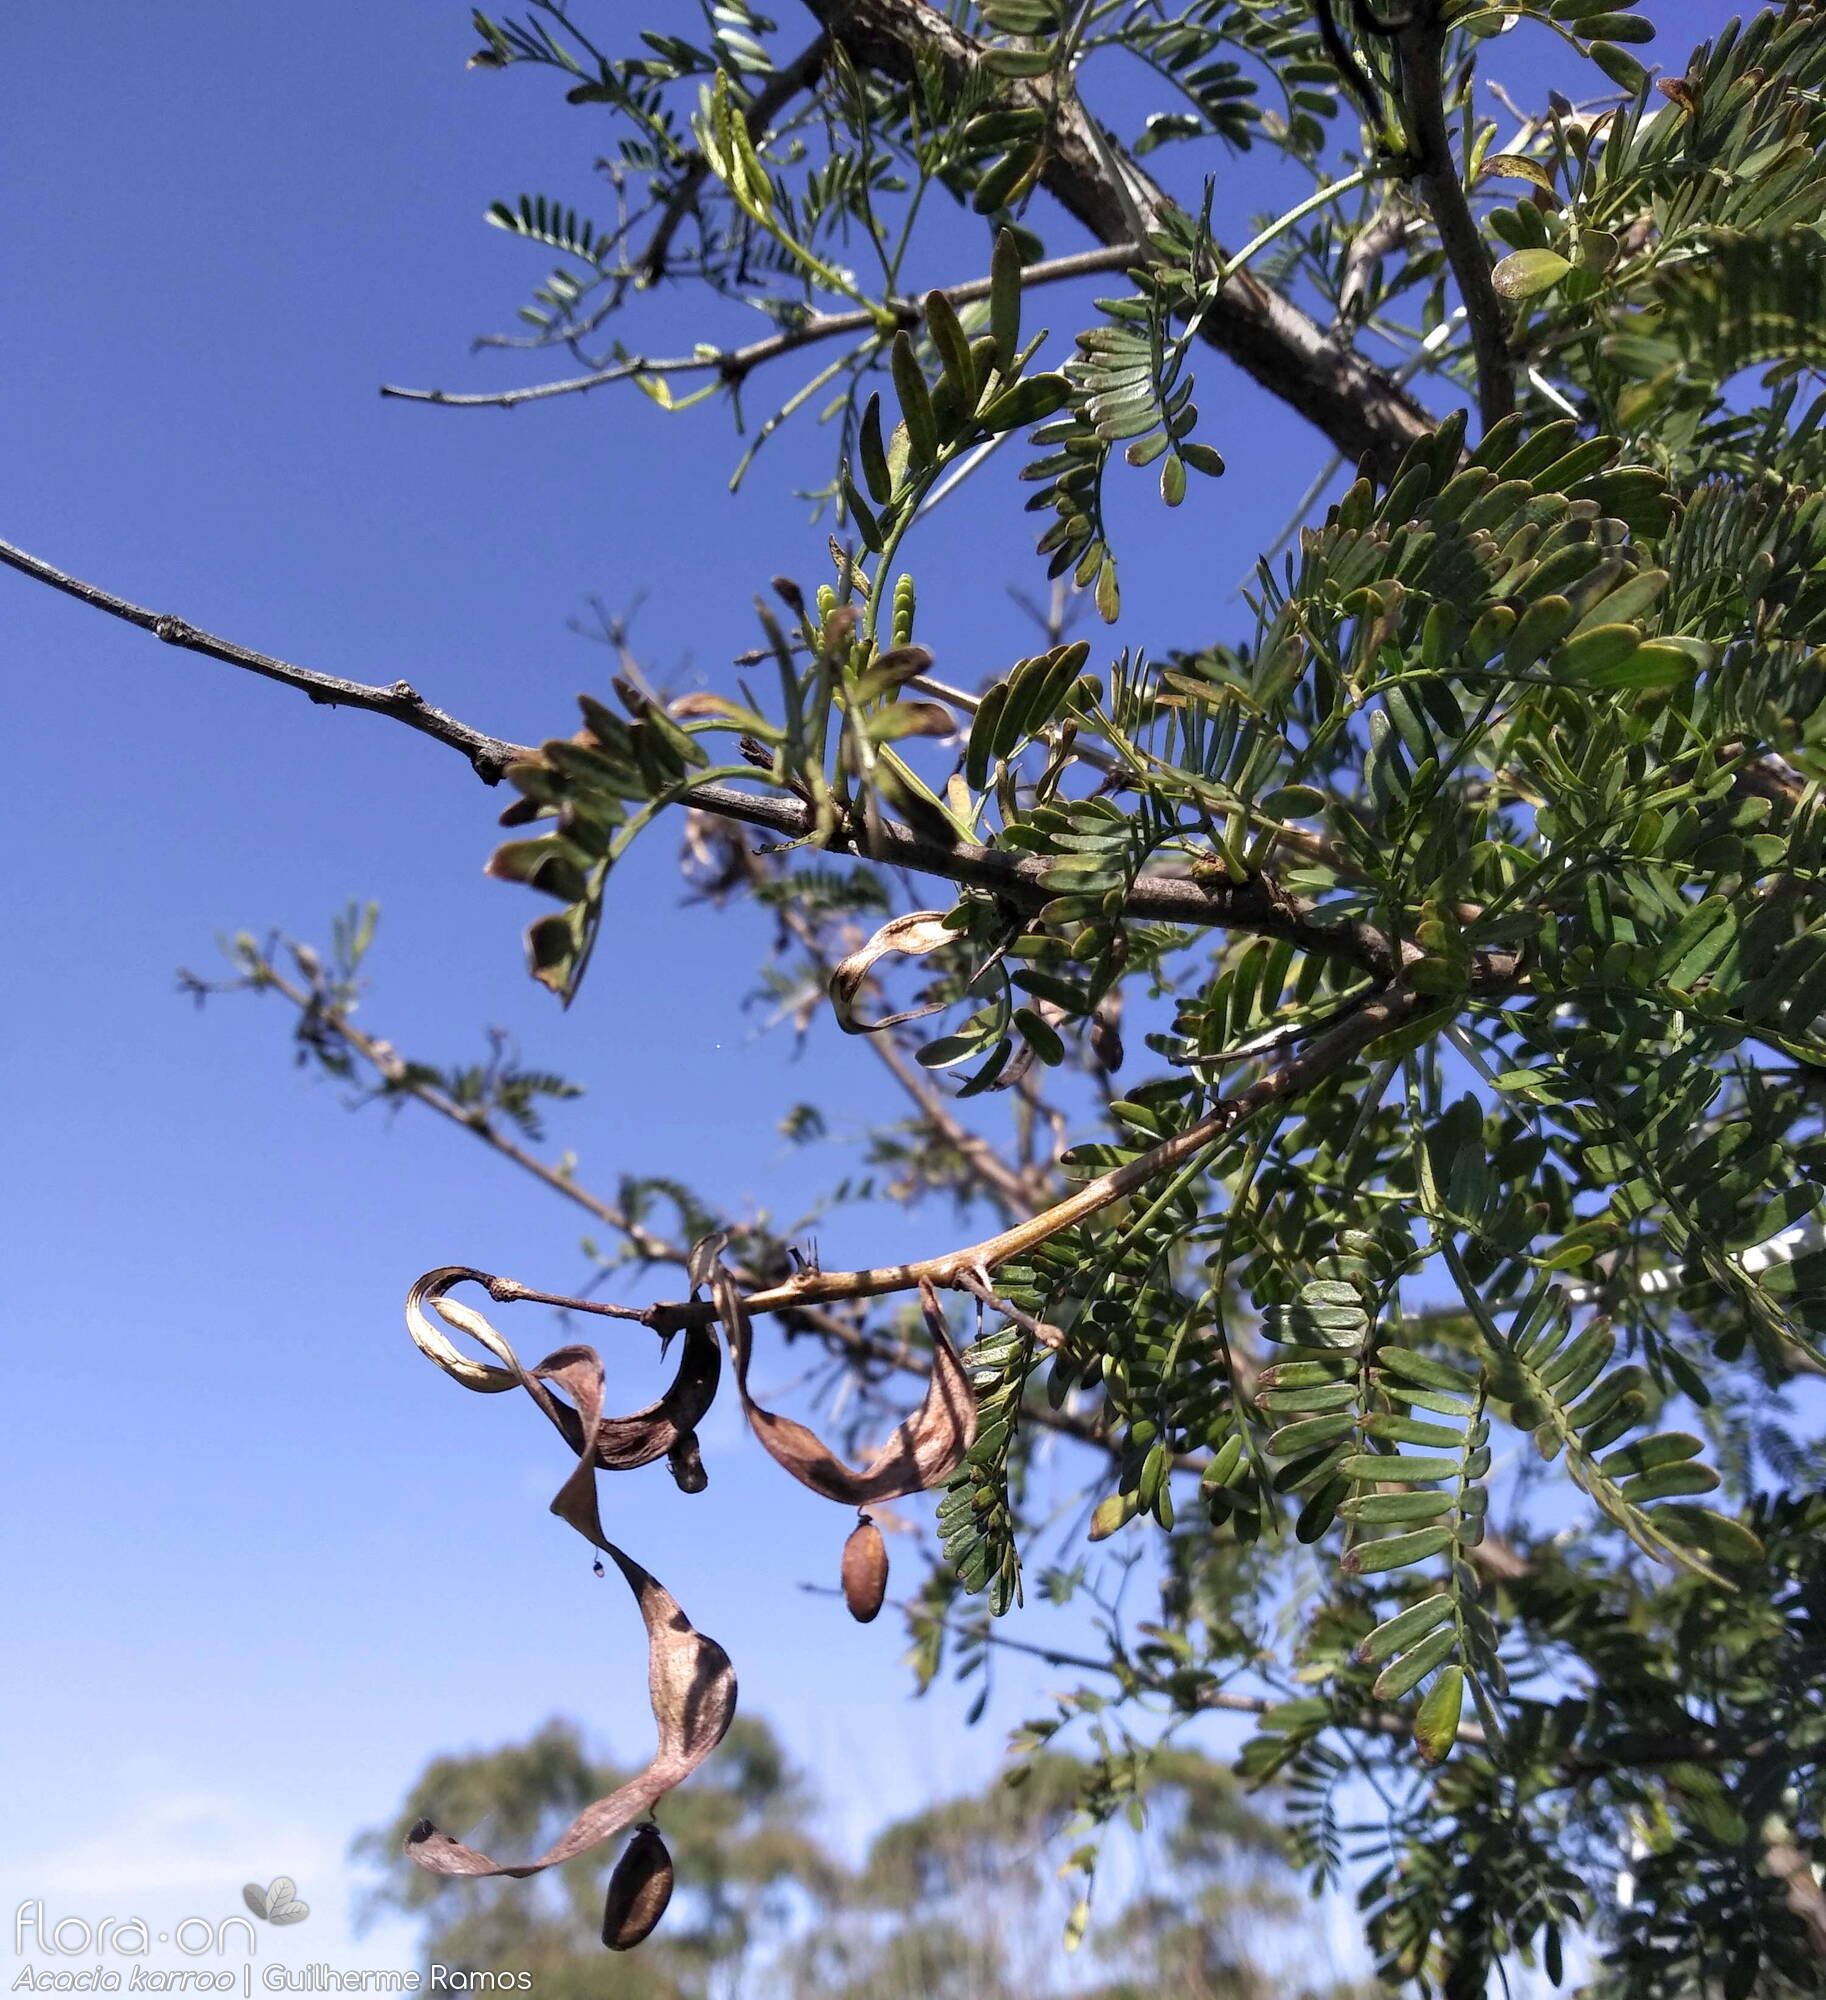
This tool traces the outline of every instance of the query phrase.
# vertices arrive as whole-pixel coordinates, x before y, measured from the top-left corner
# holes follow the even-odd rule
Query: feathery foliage
[[[940,1497],[929,1574],[906,1601],[916,1675],[990,1676],[1005,1618],[1075,1601],[1104,1649],[1016,1741],[1015,1780],[1071,1780],[1084,1935],[1102,1827],[1172,1788],[1178,1737],[1221,1709],[1255,1717],[1238,1768],[1276,1796],[1312,1879],[1353,1893],[1384,1978],[1465,1997],[1517,1962],[1623,2000],[1817,1991],[1826,1957],[1821,1373],[1826,1359],[1826,393],[1826,14],[1787,0],[1651,74],[1648,18],[1625,0],[1350,0],[979,0],[954,12],[821,0],[790,30],[737,4],[606,53],[558,0],[514,20],[477,13],[481,68],[552,70],[608,151],[614,221],[525,195],[490,219],[566,259],[531,311],[534,338],[677,409],[791,374],[736,473],[779,423],[819,410],[833,427],[816,582],[776,579],[736,673],[672,701],[626,672],[506,774],[518,797],[489,870],[555,902],[527,933],[533,976],[573,1000],[633,838],[688,807],[687,872],[701,894],[760,899],[780,926],[762,1002],[807,1035],[827,1010],[877,1048],[911,1109],[873,1127],[831,1197],[939,1194],[993,1231],[915,1273],[974,1295],[976,1436]],[[1286,545],[1266,518],[1244,618],[1184,578],[1191,648],[1125,628],[1106,487],[1149,465],[1169,506],[1225,471],[1225,425],[1193,402],[1196,346],[1216,345],[1363,463]],[[739,1286],[827,1351],[854,1436],[879,1437],[896,1367],[923,1366],[870,1274],[820,1273],[786,1226],[630,1178],[614,1201],[579,1194],[615,1238],[597,1258],[701,1271],[691,1243],[721,1224]],[[1008,439],[1026,439],[1041,564],[1058,591],[1043,647],[960,689],[919,638],[919,524]],[[567,1084],[514,1065],[389,1069],[351,1036],[359,949],[293,983],[303,1053],[397,1095],[522,1133]],[[622,336],[662,276],[759,310],[763,340],[659,360]],[[1559,38],[1566,92],[1495,123],[1480,84],[1509,27]],[[1218,240],[1237,174],[1280,202],[1234,254]],[[1095,282],[1073,341],[1038,330],[1045,287]],[[947,908],[899,917],[888,863],[937,879]],[[1155,1615],[1133,1624],[1115,1580],[1136,1567],[1159,1584]],[[955,283],[910,297],[931,240],[961,262]],[[241,945],[243,979],[275,985],[272,948]],[[1069,637],[1077,590],[1116,631]],[[1085,263],[1041,237],[1075,228],[1106,253]],[[808,1145],[831,1128],[814,1100],[787,1121]]]

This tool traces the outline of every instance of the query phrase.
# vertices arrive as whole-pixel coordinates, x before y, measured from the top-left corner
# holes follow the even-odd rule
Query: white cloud
[[[108,1919],[140,1918],[152,1941],[148,1965],[193,1963],[167,1941],[187,1917],[215,1926],[228,1917],[247,1918],[241,1885],[289,1875],[311,1915],[295,1925],[277,1927],[251,1919],[257,1963],[325,1962],[338,1967],[406,1967],[418,1962],[413,1928],[396,1920],[373,1925],[357,1937],[351,1915],[361,1887],[346,1858],[347,1832],[281,1816],[248,1797],[167,1783],[128,1794],[112,1818],[65,1842],[7,1855],[0,1866],[9,1891],[0,1916],[0,1950],[15,1964],[66,1966],[94,1961],[93,1954],[60,1958],[48,1954],[43,1941],[66,1918],[95,1929]],[[225,1934],[224,1963],[240,1964],[247,1934],[237,1928]],[[41,1906],[21,1941],[16,1925],[19,1907],[35,1901]],[[134,1774],[144,1784],[153,1774],[143,1767]],[[73,1942],[82,1934],[72,1927],[63,1934]]]

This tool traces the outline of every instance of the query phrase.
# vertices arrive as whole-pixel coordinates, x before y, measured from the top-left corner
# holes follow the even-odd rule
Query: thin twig
[[[479,731],[431,705],[403,680],[386,687],[355,682],[298,666],[210,634],[173,615],[156,613],[63,571],[6,542],[0,542],[0,562],[85,604],[127,622],[180,649],[196,652],[299,690],[319,704],[354,708],[387,716],[462,752],[485,782],[496,783],[509,763],[534,754],[527,748]]]
[[[593,389],[638,376],[667,376],[715,373],[729,386],[740,383],[757,368],[784,355],[831,338],[854,333],[882,333],[884,311],[897,326],[914,327],[921,318],[921,306],[916,300],[894,297],[878,309],[812,313],[779,332],[733,349],[710,349],[678,357],[629,358],[585,375],[501,392],[456,393],[382,385],[382,397],[457,407],[511,407]],[[1022,273],[1023,287],[1030,288],[1124,268],[1146,260],[1146,248],[1128,240],[1105,247],[1079,252],[1027,266]],[[941,288],[955,305],[988,297],[992,281],[984,276]]]
[[[316,1033],[328,1032],[368,1063],[396,1095],[408,1097],[469,1133],[553,1192],[571,1202],[626,1239],[649,1263],[685,1265],[687,1250],[656,1235],[621,1209],[506,1135],[479,1107],[463,1105],[418,1074],[389,1042],[364,1032],[340,1009],[295,984],[262,955],[252,985],[271,988],[309,1019]]]

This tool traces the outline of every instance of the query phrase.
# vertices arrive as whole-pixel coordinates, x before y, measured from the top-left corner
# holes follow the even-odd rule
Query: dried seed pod
[[[846,1604],[852,1617],[862,1624],[873,1621],[883,1605],[889,1570],[888,1557],[881,1532],[867,1514],[862,1514],[856,1527],[845,1542],[841,1564],[841,1583]]]
[[[842,1461],[802,1423],[757,1406],[749,1393],[747,1380],[752,1348],[752,1331],[745,1303],[727,1269],[718,1269],[711,1283],[717,1311],[727,1333],[738,1392],[752,1431],[773,1458],[807,1486],[834,1501],[861,1509],[943,1485],[963,1461],[975,1437],[977,1416],[969,1374],[948,1335],[944,1315],[931,1284],[921,1280],[921,1298],[933,1349],[932,1374],[921,1406],[901,1422],[865,1467],[855,1469]]]
[[[944,1003],[931,1003],[864,1022],[855,1014],[855,1005],[876,961],[885,955],[921,956],[958,941],[960,934],[947,927],[944,911],[915,911],[890,919],[862,946],[845,957],[830,975],[828,989],[838,1024],[846,1033],[874,1033],[938,1011]]]
[[[672,1860],[657,1826],[650,1823],[639,1826],[612,1873],[606,1894],[601,1941],[611,1950],[626,1951],[640,1944],[654,1930],[668,1905],[675,1881]]]
[[[465,1387],[486,1394],[526,1386],[575,1452],[582,1450],[583,1424],[575,1409],[540,1391],[536,1384],[550,1380],[572,1394],[573,1378],[601,1385],[601,1362],[595,1350],[578,1344],[560,1348],[528,1372],[484,1314],[444,1295],[459,1282],[492,1283],[489,1274],[465,1267],[443,1267],[420,1278],[407,1296],[407,1329],[418,1348]],[[605,1470],[632,1470],[665,1455],[712,1407],[720,1378],[721,1349],[713,1327],[696,1323],[686,1330],[676,1376],[660,1400],[626,1416],[595,1416],[593,1423],[596,1463]],[[428,1305],[444,1323],[471,1336],[507,1365],[501,1369],[465,1356],[426,1314]]]
[[[695,1324],[685,1332],[679,1366],[673,1381],[660,1400],[626,1416],[598,1417],[594,1432],[596,1463],[608,1471],[632,1470],[670,1452],[707,1412],[715,1398],[721,1367],[721,1349],[712,1326]],[[536,1379],[556,1381],[569,1392],[569,1378],[579,1368],[600,1374],[600,1362],[594,1349],[573,1345],[556,1351],[531,1371]],[[547,1411],[573,1449],[581,1449],[582,1430],[573,1411],[554,1401]]]
[[[551,1504],[551,1511],[578,1531],[617,1567],[634,1595],[647,1634],[649,1696],[659,1738],[649,1766],[611,1793],[587,1806],[545,1853],[529,1861],[504,1864],[450,1837],[428,1820],[416,1821],[406,1836],[405,1853],[414,1864],[438,1875],[464,1877],[529,1876],[569,1860],[644,1818],[660,1798],[694,1772],[722,1740],[735,1713],[737,1691],[733,1669],[720,1644],[697,1632],[669,1591],[604,1535],[598,1506],[596,1441],[602,1414],[602,1371],[593,1349],[561,1350],[537,1371],[519,1370],[519,1383],[578,1447],[578,1461]],[[507,1360],[512,1354],[491,1330],[477,1337]],[[569,1394],[572,1406],[563,1412],[547,1381]]]
[[[667,1454],[669,1469],[680,1490],[688,1494],[701,1493],[707,1487],[708,1479],[702,1460],[696,1431],[685,1431],[674,1443]]]

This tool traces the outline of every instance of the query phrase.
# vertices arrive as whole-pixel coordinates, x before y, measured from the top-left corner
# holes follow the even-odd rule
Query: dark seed
[[[871,1519],[865,1513],[847,1540],[842,1554],[841,1579],[844,1598],[851,1615],[859,1622],[870,1622],[878,1615],[884,1600],[889,1565],[883,1537]]]
[[[687,1431],[680,1435],[668,1452],[668,1466],[677,1484],[684,1493],[695,1494],[704,1491],[708,1483],[707,1472],[703,1464],[695,1431]]]
[[[606,1895],[602,1933],[603,1944],[612,1950],[628,1950],[640,1944],[655,1928],[667,1907],[673,1888],[674,1874],[671,1858],[657,1827],[650,1824],[639,1826],[611,1875]]]

